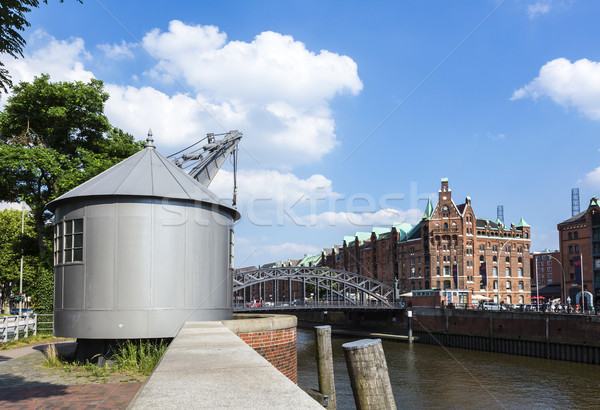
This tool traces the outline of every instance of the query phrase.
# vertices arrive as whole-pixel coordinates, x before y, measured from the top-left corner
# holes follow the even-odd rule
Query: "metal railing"
[[[24,337],[28,337],[30,332],[35,336],[37,333],[37,315],[8,316],[0,317],[0,339],[3,342],[7,342],[10,340],[18,340],[21,334]]]
[[[53,333],[53,314],[38,314],[38,324],[37,322],[38,328],[38,332],[46,333],[45,332]]]

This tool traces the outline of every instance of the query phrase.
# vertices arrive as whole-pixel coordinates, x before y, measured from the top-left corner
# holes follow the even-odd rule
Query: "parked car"
[[[25,316],[33,315],[34,314],[34,310],[32,309],[22,309],[22,315]],[[19,313],[19,309],[17,308],[15,308],[10,310],[10,314],[13,315],[18,315]]]
[[[494,302],[484,302],[483,305],[483,309],[486,310],[500,310],[498,303]]]
[[[292,306],[305,306],[309,304],[303,299],[297,299],[292,302]]]

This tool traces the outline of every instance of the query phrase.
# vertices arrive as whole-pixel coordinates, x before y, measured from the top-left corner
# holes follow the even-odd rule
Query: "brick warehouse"
[[[581,264],[583,268],[583,282],[586,292],[590,292],[586,299],[587,306],[592,303],[591,295],[597,301],[600,296],[600,200],[594,196],[590,201],[588,208],[584,211],[558,224],[560,250],[562,266],[565,272],[566,295],[570,297],[573,304],[580,304],[581,283],[575,269],[575,263],[580,254],[583,258]]]
[[[469,289],[475,295],[486,296],[498,301],[508,303],[530,303],[530,227],[522,218],[516,225],[506,226],[501,222],[477,218],[471,206],[471,198],[467,197],[464,204],[455,205],[447,178],[442,178],[438,202],[434,208],[429,200],[422,219],[415,226],[405,223],[395,224],[390,228],[374,228],[371,233],[357,232],[355,236],[345,237],[342,245],[325,250],[319,256],[313,263],[357,273],[380,280],[392,286],[397,279],[399,293],[417,289]]]

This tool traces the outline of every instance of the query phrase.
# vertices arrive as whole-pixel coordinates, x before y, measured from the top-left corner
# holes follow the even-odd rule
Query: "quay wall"
[[[223,320],[223,324],[231,330],[247,344],[293,382],[297,384],[297,317],[290,315],[248,314],[234,314],[234,320]]]
[[[575,314],[559,314],[536,312],[487,311],[475,310],[428,308],[414,307],[413,312],[413,335],[418,338],[418,343],[439,344],[444,346],[578,362],[594,364],[600,364],[600,316]],[[392,312],[355,312],[331,311],[326,315],[321,312],[297,312],[300,326],[309,327],[319,324],[327,323],[342,329],[368,330],[393,334],[407,334],[407,318],[404,309]]]

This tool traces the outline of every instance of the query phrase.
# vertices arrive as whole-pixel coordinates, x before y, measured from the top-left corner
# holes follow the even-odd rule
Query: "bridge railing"
[[[356,309],[395,309],[393,308],[401,309],[406,307],[405,303],[401,301],[396,302],[384,303],[377,301],[373,301],[370,303],[353,303],[346,301],[328,301],[307,301],[303,303],[273,302],[244,302],[240,301],[233,304],[233,309],[237,311],[248,310],[305,310],[329,308]]]

